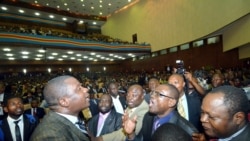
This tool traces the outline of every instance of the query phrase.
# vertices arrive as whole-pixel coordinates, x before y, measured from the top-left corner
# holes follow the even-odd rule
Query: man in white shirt
[[[111,82],[108,86],[108,93],[111,95],[115,110],[116,110],[116,112],[123,114],[124,114],[124,108],[125,110],[127,106],[126,102],[126,98],[121,96],[119,96],[118,91],[118,86],[116,82]]]
[[[0,126],[0,132],[4,135],[2,139],[1,137],[0,140],[9,141],[28,141],[32,133],[38,124],[38,120],[35,119],[32,115],[24,114],[24,106],[21,98],[16,96],[12,96],[7,99],[6,106],[4,106],[4,110],[8,113],[8,116],[4,119],[3,120]]]

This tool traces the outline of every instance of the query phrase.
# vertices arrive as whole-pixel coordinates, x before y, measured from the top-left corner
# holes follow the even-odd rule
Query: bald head
[[[177,74],[173,74],[169,77],[168,82],[168,83],[174,85],[178,90],[180,94],[181,97],[184,93],[185,83],[183,76],[184,75]]]
[[[70,78],[75,78],[71,76],[60,76],[58,77],[57,77],[49,81],[48,82],[45,87],[43,93],[44,93],[44,97],[47,102],[49,106],[56,105],[58,104],[58,101],[61,97],[66,96],[69,90],[68,91],[68,86],[66,80]]]

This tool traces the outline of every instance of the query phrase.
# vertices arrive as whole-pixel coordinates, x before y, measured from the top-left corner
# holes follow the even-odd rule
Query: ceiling
[[[106,21],[108,17],[115,13],[125,9],[130,6],[139,1],[137,0],[13,0],[0,0],[0,13],[4,13],[16,15],[21,16],[33,17],[41,19],[51,20],[60,22],[71,23],[76,20],[78,21],[82,21],[86,23],[101,27]],[[0,60],[53,60],[62,61],[66,60],[77,61],[110,61],[123,60],[137,56],[140,56],[146,53],[134,52],[106,52],[84,51],[65,48],[55,49],[57,48],[46,48],[28,47],[24,45],[20,45],[16,46],[14,45],[0,44]],[[42,49],[45,52],[41,52]]]

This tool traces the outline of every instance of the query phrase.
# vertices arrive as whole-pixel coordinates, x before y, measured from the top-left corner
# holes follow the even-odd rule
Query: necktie
[[[83,133],[88,136],[87,128],[86,127],[84,123],[80,121],[79,121],[75,123],[81,131]]]
[[[184,109],[183,103],[183,99],[181,98],[178,103],[178,104],[177,108],[180,115],[184,118],[186,118],[186,115]]]
[[[36,108],[33,108],[33,116],[36,116]]]
[[[16,141],[22,141],[20,130],[19,125],[18,127],[18,122],[21,120],[16,120],[18,121],[14,121],[15,125],[15,129]]]

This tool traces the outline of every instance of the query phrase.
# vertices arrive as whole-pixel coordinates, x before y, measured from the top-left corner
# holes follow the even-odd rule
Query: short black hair
[[[152,141],[192,141],[192,137],[183,129],[179,126],[175,124],[171,123],[166,123],[162,125],[154,132],[154,133],[152,137]]]
[[[233,116],[235,113],[240,112],[244,112],[246,116],[247,115],[250,105],[249,107],[249,102],[245,92],[243,89],[237,88],[233,86],[225,85],[226,86],[221,86],[213,89],[209,94],[219,93],[223,93],[224,95],[224,104],[228,109],[228,111],[229,115]]]
[[[8,96],[4,102],[4,107],[6,107],[8,103],[8,101],[12,99],[17,98],[21,99],[22,103],[23,101],[23,99],[19,96],[15,95],[11,95],[9,96]]]

